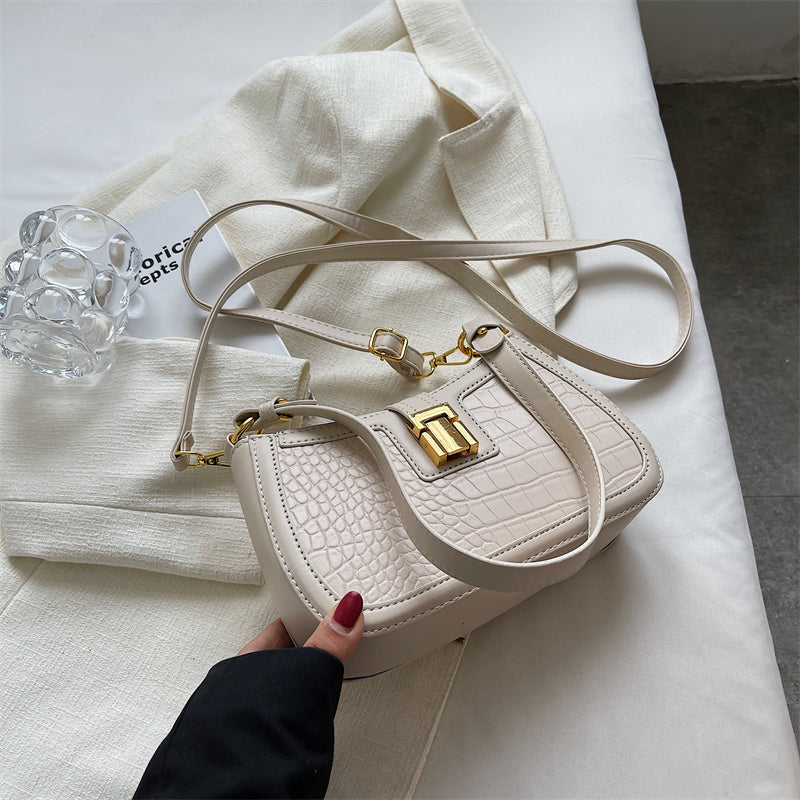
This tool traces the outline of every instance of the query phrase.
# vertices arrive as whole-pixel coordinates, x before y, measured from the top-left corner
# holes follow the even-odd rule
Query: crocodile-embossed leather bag
[[[226,215],[246,206],[271,203],[302,210],[370,241],[333,244],[275,255],[242,272],[218,297],[201,336],[173,461],[176,468],[229,462],[252,540],[280,615],[294,640],[303,642],[331,606],[350,588],[364,596],[365,636],[347,666],[348,677],[373,674],[403,663],[474,629],[544,587],[567,578],[612,541],[659,489],[663,478],[652,447],[628,418],[607,398],[531,341],[582,365],[620,378],[637,379],[660,372],[682,352],[692,326],[692,301],[687,281],[677,262],[659,247],[637,240],[513,242],[423,241],[388,223],[322,205],[297,201],[255,201],[231,206],[208,219],[186,247],[182,270],[187,290],[194,299],[187,277],[190,257],[205,232]],[[223,451],[206,455],[192,449],[191,419],[206,346],[214,318],[221,312],[285,325],[380,357],[408,378],[417,378],[454,357],[471,364],[445,385],[361,417],[307,400],[274,400],[240,414]],[[537,322],[515,302],[472,270],[463,260],[504,259],[588,250],[611,245],[626,246],[652,259],[666,271],[678,298],[679,332],[673,354],[656,365],[630,364],[586,349]],[[362,260],[424,260],[471,290],[493,310],[465,323],[456,349],[441,356],[417,353],[403,335],[381,328],[363,334],[272,309],[222,311],[223,303],[246,282],[278,269],[310,263]],[[322,418],[326,423],[269,432],[272,424],[300,416]]]

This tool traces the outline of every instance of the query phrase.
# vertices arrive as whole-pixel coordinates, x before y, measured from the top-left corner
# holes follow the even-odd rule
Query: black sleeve
[[[191,697],[173,727],[152,756],[133,798],[322,798],[327,788],[333,757],[333,721],[340,694],[344,665],[329,653],[311,648],[291,648],[250,653],[217,663]]]

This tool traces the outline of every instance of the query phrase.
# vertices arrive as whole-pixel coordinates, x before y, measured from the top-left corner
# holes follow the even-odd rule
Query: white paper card
[[[144,214],[126,225],[141,249],[143,260],[138,290],[131,300],[125,334],[140,338],[199,338],[207,313],[193,303],[186,293],[180,275],[180,266],[183,250],[193,233],[211,215],[197,190],[190,190],[164,205]],[[190,279],[195,295],[212,305],[225,285],[242,270],[219,231],[215,226],[203,238],[192,257]],[[210,341],[221,344],[282,355],[290,354],[272,325],[220,316],[215,323]],[[252,289],[245,285],[225,304],[231,308],[254,308],[260,305]]]

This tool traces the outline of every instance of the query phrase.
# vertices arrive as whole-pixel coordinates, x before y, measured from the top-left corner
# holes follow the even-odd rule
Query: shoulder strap
[[[592,370],[625,379],[636,379],[651,376],[665,369],[685,348],[693,323],[693,305],[689,284],[678,262],[668,253],[655,245],[635,239],[548,241],[466,241],[420,240],[404,230],[372,218],[315,203],[281,200],[260,200],[231,206],[210,217],[195,233],[185,249],[182,264],[183,280],[192,299],[210,312],[200,337],[183,409],[180,433],[173,450],[172,459],[176,469],[188,466],[188,457],[178,453],[189,451],[193,443],[191,424],[199,380],[213,323],[220,313],[284,325],[350,348],[378,355],[408,377],[419,377],[424,361],[420,353],[409,345],[405,337],[390,330],[378,328],[369,333],[353,331],[276,309],[223,309],[225,302],[240,288],[252,280],[280,269],[312,263],[359,261],[424,261],[461,284],[500,314],[520,333],[538,345]],[[644,254],[664,270],[676,295],[679,317],[677,338],[671,354],[657,363],[637,364],[604,355],[564,337],[531,316],[519,304],[472,269],[464,260],[497,260],[571,253],[613,246],[622,246]],[[238,275],[226,286],[212,308],[195,297],[189,284],[188,273],[192,254],[205,233],[222,218],[242,208],[265,204],[275,204],[297,209],[363,237],[392,235],[375,241],[347,242],[296,249],[264,259]]]

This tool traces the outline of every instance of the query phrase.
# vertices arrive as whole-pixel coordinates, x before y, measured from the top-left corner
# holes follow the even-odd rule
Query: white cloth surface
[[[572,231],[566,205],[539,126],[509,70],[484,41],[459,2],[387,1],[358,26],[327,45],[321,55],[269,63],[240,89],[229,103],[191,131],[79,195],[74,202],[102,210],[124,222],[194,188],[211,209],[252,197],[297,195],[380,215],[422,234],[463,238],[474,235],[520,238],[568,237]],[[412,788],[462,649],[453,644],[419,662],[346,693],[340,718],[359,724],[340,724],[339,755],[331,793],[346,796],[404,795]],[[463,321],[475,315],[480,304],[422,265],[398,264],[308,270],[259,282],[261,301],[369,331],[378,325],[399,325],[424,346],[451,347]],[[39,634],[56,630],[84,642],[96,636],[109,645],[103,630],[118,612],[117,629],[130,628],[124,660],[138,659],[154,638],[195,637],[197,599],[182,594],[165,597],[164,614],[151,619],[151,626],[126,625],[134,610],[121,598],[117,604],[100,588],[79,598],[65,620],[60,595],[68,575],[85,576],[73,567],[51,582],[54,567],[43,566],[7,607],[2,621],[12,630],[25,629],[33,605]],[[358,410],[378,407],[420,388],[403,382],[375,358],[287,335],[289,350],[314,358],[313,386],[316,396]],[[101,509],[109,532],[120,526],[133,530],[124,540],[137,556],[129,561],[109,557],[83,506],[84,537],[72,536],[72,560],[173,570],[192,551],[191,521],[164,538],[141,525],[133,514]],[[120,737],[116,705],[99,700],[108,686],[104,660],[82,665],[83,690],[93,711],[78,722],[80,730],[106,731],[113,776],[93,770],[80,791],[104,795],[111,784],[129,792],[146,761],[140,755],[158,744],[152,730],[125,724],[126,737],[141,743],[138,762],[117,760],[111,744]],[[484,265],[486,276],[514,292],[532,311],[550,323],[575,289],[573,258]],[[278,212],[233,220],[222,232],[242,265],[265,253],[326,241],[334,232],[314,220]],[[48,683],[31,714],[6,725],[5,740],[29,743],[39,759],[58,750],[49,739],[88,742],[61,710],[73,695],[60,683]],[[15,533],[9,553],[62,556],[63,537],[56,536],[42,514],[31,516],[31,504],[9,503],[9,522]],[[18,708],[30,685],[25,673],[39,673],[54,653],[32,649],[18,635],[3,656],[17,667],[6,691]],[[42,791],[24,760],[11,760],[5,782],[28,791]],[[177,702],[188,695],[196,681],[177,666],[170,671],[163,661]],[[149,701],[126,685],[127,721],[148,712]],[[60,797],[76,791],[73,776],[63,772],[50,789]],[[223,548],[222,531],[209,530],[204,543],[210,557]],[[107,505],[119,506],[121,475],[106,484]],[[242,396],[212,377],[219,404]],[[188,481],[186,497],[175,504],[186,513],[196,492]],[[176,432],[159,416],[158,436]],[[205,648],[205,658],[220,658],[227,651]],[[24,476],[35,463],[35,451],[19,472]],[[194,430],[213,441],[201,419]],[[168,584],[147,577],[154,592]],[[25,536],[24,523],[44,528]],[[177,412],[175,400],[156,406]],[[117,579],[121,587],[135,580],[126,574]],[[185,605],[185,623],[174,624]],[[300,386],[287,396],[305,396]],[[69,662],[55,671],[76,670]],[[136,438],[120,430],[120,440]],[[103,613],[89,611],[97,601]],[[383,758],[383,769],[369,768]]]
[[[231,655],[275,614],[266,586],[224,583],[135,570],[14,558],[0,560],[0,650],[3,662],[0,684],[2,755],[0,762],[0,794],[5,798],[57,798],[63,800],[130,797],[151,754],[177,717],[183,704],[213,663]],[[366,681],[353,681],[344,685],[336,720],[337,754],[327,798],[404,796],[417,771],[463,646],[453,643],[418,661]]]
[[[510,71],[486,44],[459,1],[389,0],[328,44],[317,55],[268,63],[219,111],[185,135],[80,195],[78,201],[123,221],[194,187],[212,211],[243,199],[296,196],[354,210],[401,225],[420,236],[447,238],[570,238],[572,223],[540,126]],[[425,266],[411,263],[364,263],[285,270],[253,283],[261,303],[368,332],[380,326],[402,331],[424,351],[452,348],[463,320],[473,317],[480,304],[450,280]],[[291,354],[312,361],[312,388],[317,399],[359,412],[380,408],[420,389],[373,359],[285,329],[280,332]],[[267,254],[327,242],[337,231],[306,215],[270,208],[238,213],[219,226],[241,265],[248,265]],[[550,324],[575,290],[574,258],[560,257],[477,264],[487,278],[508,289],[534,314]],[[433,378],[428,386],[447,379],[447,374]]]
[[[665,472],[665,486],[610,550],[570,580],[551,588],[472,634],[417,789],[418,797],[707,798],[797,797],[800,793],[800,763],[774,655],[707,333],[700,313],[688,348],[678,365],[653,380],[631,384],[583,371],[587,378],[624,409],[652,442]],[[476,21],[509,59],[543,125],[579,237],[628,235],[659,243],[691,268],[679,191],[659,116],[634,3],[553,2],[513,4],[514,26],[489,2],[470,6]],[[617,268],[613,254],[579,260],[579,292],[558,322],[561,333],[631,360],[668,352],[676,317],[669,289],[651,272],[636,276]]]
[[[228,469],[190,469],[186,475],[177,474],[168,459],[174,436],[176,410],[180,409],[196,348],[195,340],[121,338],[117,344],[116,361],[108,373],[89,380],[67,381],[38,375],[4,359],[0,360],[0,405],[4,410],[4,423],[0,428],[0,450],[5,454],[0,494],[3,544],[7,555],[147,569],[215,580],[256,583],[263,581]],[[300,359],[214,345],[199,391],[198,447],[211,452],[232,428],[236,411],[253,407],[273,396],[308,392],[308,364]]]
[[[635,419],[656,446],[668,478],[664,489],[617,546],[565,585],[551,589],[472,635],[418,788],[418,796],[798,796],[798,763],[770,641],[708,343],[701,320],[686,358],[674,371],[645,385],[625,386],[591,377]],[[139,4],[64,4],[26,21],[24,3],[6,5],[3,47],[5,94],[4,235],[33,207],[50,205],[179,132],[225,100],[261,63],[279,55],[308,52],[373,3],[303,3],[206,3],[197,15],[185,3]],[[2,677],[3,708],[14,708],[29,747],[2,761],[0,784],[12,796],[84,796],[86,775],[73,768],[108,758],[119,770],[97,776],[100,796],[121,796],[170,722],[186,691],[215,659],[230,652],[270,616],[262,589],[124,570],[13,559],[3,566],[2,652],[15,662]],[[467,2],[467,7],[511,63],[542,123],[580,236],[637,235],[662,243],[689,264],[677,188],[659,123],[633,3]],[[621,283],[622,276],[588,263],[581,290],[562,329],[622,355],[647,357],[667,348],[671,305],[660,282]],[[370,793],[399,796],[414,783],[393,773],[395,749],[412,722],[385,703],[399,694],[375,689],[359,751],[340,738],[336,796],[359,781],[351,797]],[[108,115],[96,126],[76,111],[70,118],[68,85],[92,97],[123,96],[139,108],[158,109],[149,115]],[[107,24],[140,40],[133,59],[105,51],[103,38],[78,52],[68,45],[86,23],[81,7],[101,30]],[[48,127],[25,122],[55,104],[68,137],[54,140]],[[440,665],[404,682],[409,699],[447,672]],[[56,58],[24,59],[43,40]],[[217,61],[208,59],[223,37],[233,43]],[[83,81],[89,63],[96,69],[97,81]],[[106,696],[107,706],[96,713],[91,701]],[[139,739],[142,717],[153,724]],[[32,107],[15,93],[29,90]],[[113,717],[118,728],[95,725]]]

